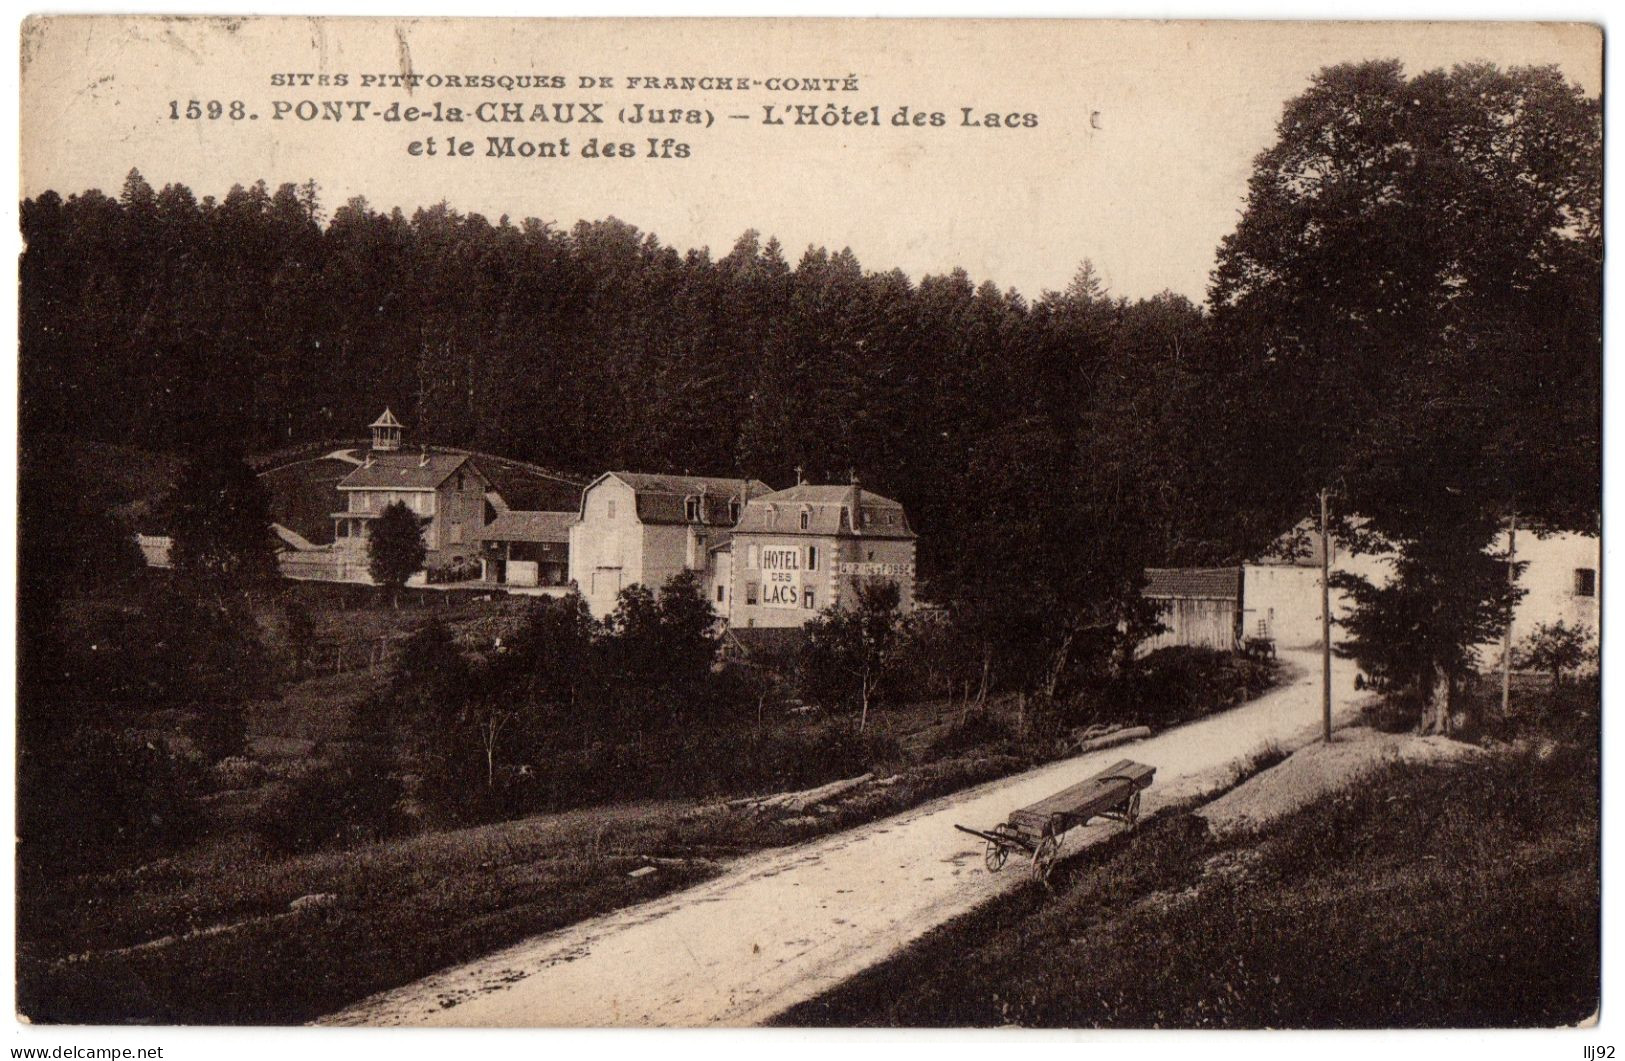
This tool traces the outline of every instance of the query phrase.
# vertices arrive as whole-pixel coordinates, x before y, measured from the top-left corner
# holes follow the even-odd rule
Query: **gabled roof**
[[[470,459],[465,455],[429,453],[426,458],[421,454],[403,453],[374,453],[370,463],[356,468],[337,485],[340,490],[357,489],[435,490]]]
[[[735,529],[736,533],[802,534],[821,536],[855,536],[878,539],[912,539],[916,537],[899,502],[866,490],[858,489],[860,514],[850,514],[853,486],[803,484],[754,498],[748,504]],[[868,524],[859,524],[857,536],[842,518],[843,509],[849,512],[848,519],[861,517],[861,512],[870,512],[874,517]],[[801,515],[807,513],[808,527],[801,528]]]
[[[1250,562],[1262,566],[1321,567],[1323,542],[1317,518],[1305,518],[1279,537]],[[1331,525],[1332,562],[1336,562],[1340,551],[1347,551],[1347,542],[1338,523]],[[1346,517],[1342,522],[1355,536],[1369,523],[1366,518],[1357,514]]]
[[[583,496],[606,478],[614,477],[633,489],[636,498],[638,518],[644,523],[677,524],[700,522],[726,526],[731,522],[728,513],[728,504],[748,493],[751,497],[770,492],[772,488],[762,481],[715,477],[655,474],[617,471],[603,474],[583,491]],[[707,510],[702,521],[692,521],[687,518],[686,499],[705,496]]]
[[[568,543],[568,527],[579,519],[575,512],[510,511],[500,514],[483,529],[482,536],[484,540],[557,543]]]
[[[1240,569],[1235,567],[1221,568],[1147,568],[1145,573],[1149,582],[1143,591],[1143,597],[1159,599],[1240,600]]]
[[[393,415],[389,408],[386,408],[382,415],[369,426],[373,428],[381,428],[385,427],[402,428],[403,426]]]

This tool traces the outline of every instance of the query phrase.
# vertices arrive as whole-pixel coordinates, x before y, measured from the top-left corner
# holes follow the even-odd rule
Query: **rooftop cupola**
[[[392,452],[399,449],[401,441],[402,425],[387,407],[381,416],[370,425],[372,433],[372,450],[382,452]]]

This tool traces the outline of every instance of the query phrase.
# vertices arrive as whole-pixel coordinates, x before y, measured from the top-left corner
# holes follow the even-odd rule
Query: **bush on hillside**
[[[326,846],[369,842],[399,833],[405,824],[398,808],[402,784],[388,769],[378,750],[359,745],[346,751],[337,762],[315,762],[275,785],[261,809],[255,830],[268,845],[285,853],[304,853]]]
[[[1251,659],[1240,654],[1187,646],[1174,646],[1148,654],[1125,673],[1106,683],[1094,697],[1096,721],[1126,721],[1160,728],[1185,722],[1253,699],[1274,685],[1279,665],[1273,660]]]
[[[67,857],[86,858],[114,849],[182,841],[193,834],[199,821],[194,799],[199,789],[200,774],[196,762],[171,752],[162,740],[147,740],[137,733],[85,726],[78,728],[63,742],[27,749],[19,756],[18,833],[22,846],[36,851],[81,852]]]

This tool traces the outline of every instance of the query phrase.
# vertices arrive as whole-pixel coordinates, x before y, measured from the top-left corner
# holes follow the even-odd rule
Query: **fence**
[[[285,551],[278,555],[279,568],[284,576],[295,579],[373,584],[365,557],[348,551],[322,549],[305,551]]]

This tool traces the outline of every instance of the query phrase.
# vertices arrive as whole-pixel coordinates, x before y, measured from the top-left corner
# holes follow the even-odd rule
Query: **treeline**
[[[352,436],[387,403],[413,425],[413,438],[469,446],[586,474],[610,468],[749,474],[771,482],[844,481],[855,470],[869,488],[901,500],[921,533],[919,571],[938,598],[994,603],[1035,629],[1082,578],[1093,591],[1120,591],[1146,562],[1219,559],[1236,551],[1221,468],[1229,465],[1207,360],[1203,312],[1171,293],[1136,302],[1110,297],[1086,262],[1070,289],[1030,301],[957,272],[913,283],[900,272],[865,272],[851,252],[809,248],[792,267],[777,243],[748,231],[724,257],[675,249],[615,218],[563,230],[532,218],[516,224],[438,207],[382,214],[356,198],[325,218],[315,185],[235,188],[220,202],[173,184],[156,191],[133,171],[116,200],[93,190],[64,200],[50,192],[23,204],[23,435],[64,428],[160,450],[273,449],[293,442]]]
[[[1594,526],[1600,506],[1601,340],[1601,108],[1553,68],[1501,70],[1484,64],[1408,76],[1391,60],[1327,68],[1284,110],[1276,144],[1257,158],[1242,220],[1220,247],[1207,312],[1175,294],[1130,302],[1105,292],[1086,262],[1069,288],[1030,299],[955,272],[914,282],[899,272],[866,272],[850,252],[811,247],[792,265],[777,242],[747,231],[724,256],[675,249],[615,218],[573,226],[462,214],[447,205],[383,214],[357,198],[326,215],[315,184],[235,187],[220,201],[130,175],[118,196],[44,194],[23,204],[21,419],[24,439],[65,427],[162,450],[218,446],[257,449],[354,434],[385,403],[404,415],[418,439],[471,446],[585,474],[611,468],[749,474],[779,484],[862,475],[866,486],[901,500],[920,532],[921,595],[949,606],[976,657],[1014,684],[1054,692],[1068,665],[1111,659],[1150,621],[1137,594],[1143,566],[1228,562],[1259,548],[1331,492],[1335,511],[1364,513],[1373,542],[1408,554],[1406,592],[1372,598],[1371,665],[1411,684],[1461,669],[1509,608],[1485,548],[1512,515],[1540,526]],[[1385,629],[1432,623],[1427,636],[1397,638],[1418,651],[1379,659]]]

